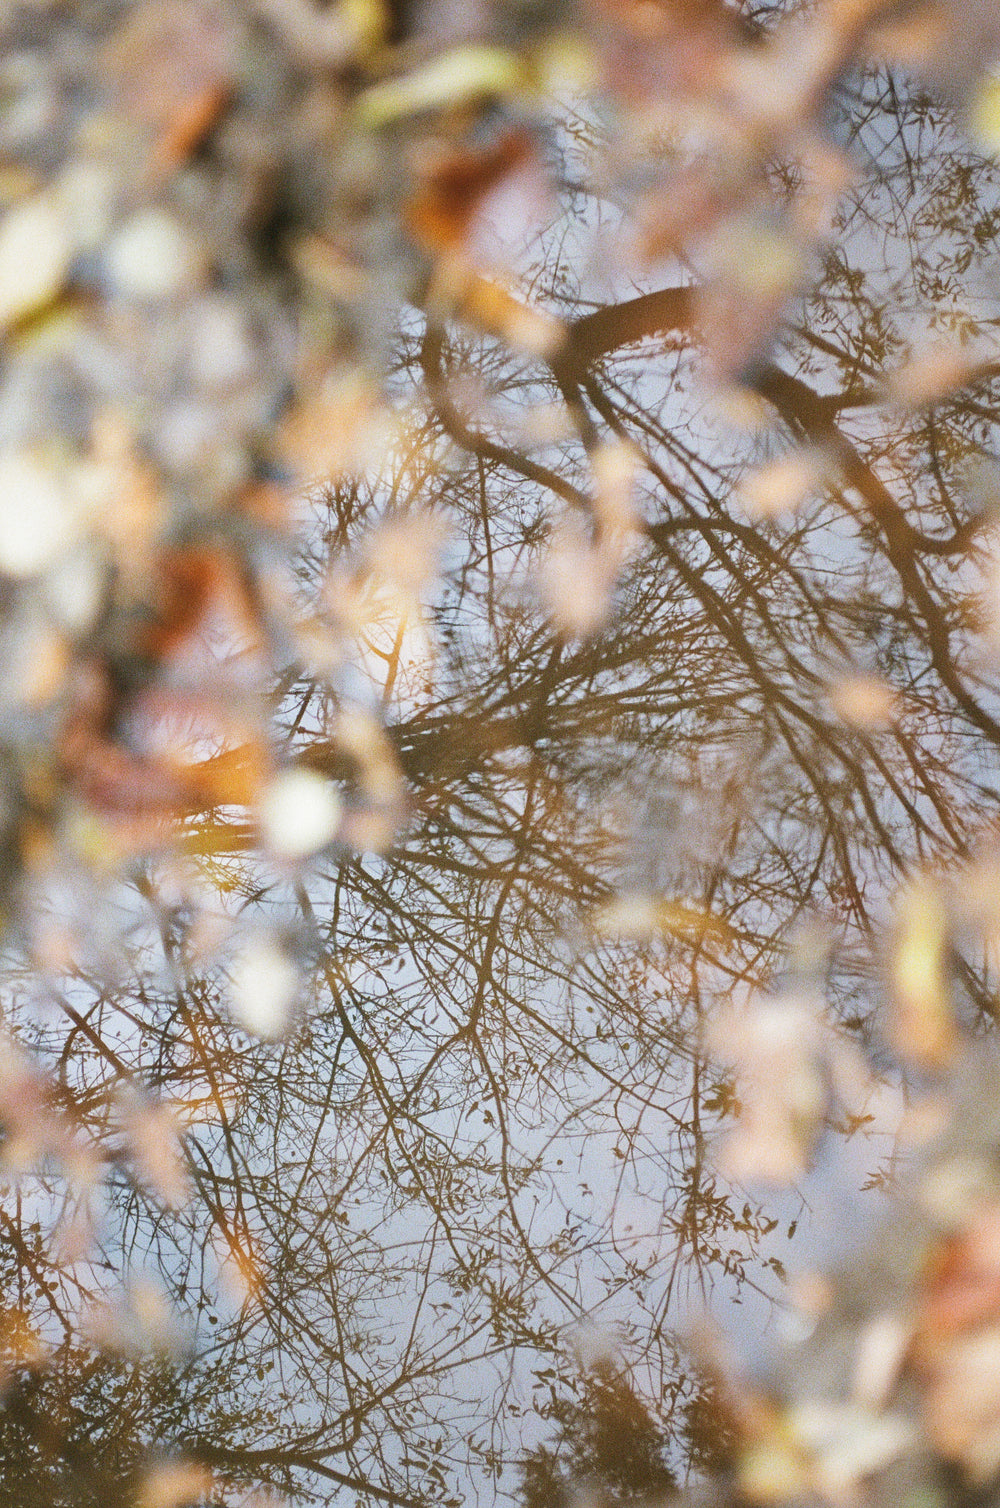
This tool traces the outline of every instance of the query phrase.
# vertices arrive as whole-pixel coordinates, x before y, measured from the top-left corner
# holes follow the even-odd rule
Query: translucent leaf
[[[292,1009],[301,988],[300,970],[284,950],[272,942],[262,941],[249,945],[231,965],[229,999],[234,1016],[247,1030],[265,1039],[271,1040],[280,1037],[287,1029]]]
[[[13,207],[0,222],[0,332],[44,307],[59,295],[67,280],[75,246],[66,212],[52,195],[39,195]]]
[[[258,812],[262,840],[267,849],[281,858],[292,860],[303,859],[327,846],[335,836],[340,825],[343,809],[341,799],[336,787],[324,777],[308,769],[290,769],[277,774],[266,788]]]

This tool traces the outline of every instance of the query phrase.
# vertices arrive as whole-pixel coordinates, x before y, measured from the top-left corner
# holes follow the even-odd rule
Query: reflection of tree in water
[[[170,1401],[177,1397],[173,1367],[118,1366],[85,1348],[67,1347],[51,1371],[22,1376],[6,1393],[3,1420],[4,1454],[4,1489],[10,1501],[32,1508],[126,1508],[139,1497],[146,1454],[144,1443],[160,1422],[175,1428],[178,1422]]]
[[[613,1374],[590,1376],[578,1399],[553,1404],[552,1412],[558,1427],[558,1441],[553,1447],[541,1446],[524,1462],[523,1500],[529,1508],[569,1508],[583,1494],[587,1500],[617,1505],[640,1504],[666,1496],[677,1487],[668,1462],[662,1433],[623,1377]]]
[[[678,1484],[675,1468],[677,1440],[669,1443],[659,1421],[633,1387],[626,1372],[613,1363],[602,1362],[582,1374],[571,1395],[555,1396],[540,1412],[549,1423],[549,1441],[529,1452],[522,1465],[522,1500],[527,1508],[570,1508],[581,1501],[615,1508],[661,1502],[676,1493]],[[727,1464],[725,1428],[721,1426],[719,1407],[710,1387],[692,1393],[677,1422],[690,1469],[719,1472]]]
[[[343,779],[358,822],[399,793],[355,791],[336,720],[379,662],[392,752],[407,780],[408,822],[388,857],[342,853],[293,880],[255,860],[224,806],[191,828],[199,886],[150,865],[132,894],[86,920],[126,939],[127,954],[109,983],[99,955],[60,991],[27,972],[12,985],[12,1017],[59,1072],[59,1099],[100,1142],[117,1085],[126,1073],[182,1107],[194,1198],[169,1211],[114,1166],[105,1207],[92,1211],[97,1253],[54,1266],[31,1224],[51,1221],[66,1184],[53,1172],[34,1201],[5,1203],[1,1219],[23,1252],[7,1287],[56,1353],[37,1380],[21,1358],[0,1431],[19,1501],[90,1503],[128,1492],[142,1439],[175,1439],[236,1483],[265,1481],[324,1502],[346,1487],[362,1501],[417,1504],[510,1490],[520,1455],[527,1504],[568,1504],[582,1483],[610,1504],[644,1503],[719,1457],[711,1392],[683,1366],[674,1329],[685,1303],[771,1282],[773,1218],[715,1173],[706,1151],[732,1090],[703,1048],[704,1017],[732,992],[770,986],[797,925],[819,913],[834,919],[830,998],[839,1016],[866,1026],[874,986],[873,933],[892,888],[914,860],[955,860],[993,818],[997,715],[988,666],[966,624],[975,528],[965,497],[968,465],[993,449],[992,369],[926,407],[883,404],[878,383],[905,347],[915,304],[930,324],[953,294],[974,326],[994,320],[988,290],[975,314],[966,288],[992,264],[994,175],[953,143],[949,128],[876,75],[840,95],[841,119],[876,164],[844,201],[840,241],[775,354],[744,374],[760,401],[747,426],[716,411],[699,387],[694,355],[703,317],[686,287],[597,307],[540,253],[538,292],[569,322],[569,344],[546,363],[428,321],[399,341],[392,390],[415,410],[377,479],[340,485],[316,501],[318,529],[300,564],[300,588],[329,627],[348,595],[321,596],[332,556],[358,561],[355,584],[385,569],[364,545],[381,521],[441,512],[447,528],[425,636],[395,636],[391,591],[359,668],[288,666],[277,701],[286,751]],[[637,453],[635,536],[624,556],[609,624],[592,638],[557,637],[534,595],[553,524],[567,512],[569,576],[548,579],[557,617],[598,589],[588,548],[609,528],[591,512],[592,477],[616,441]],[[285,1041],[253,1045],[226,1017],[227,975],[200,943],[219,891],[237,932],[299,966],[308,1009]],[[195,1335],[194,1357],[164,1334],[150,1295],[134,1316],[137,1344],[174,1350],[162,1367],[98,1361],[77,1349],[77,1327],[126,1273],[147,1274]],[[635,1369],[578,1375],[562,1350],[564,1329],[584,1315],[620,1335]],[[793,438],[808,454],[799,508],[774,522],[766,501],[795,502],[796,473],[774,470]],[[556,439],[525,440],[526,417],[560,403],[571,420]],[[973,955],[958,964],[971,1007],[990,1005],[984,965]],[[578,195],[573,231],[586,240],[597,200]],[[896,701],[881,704],[860,677],[885,678]],[[871,217],[893,240],[875,251]],[[570,214],[540,246],[558,247]]]

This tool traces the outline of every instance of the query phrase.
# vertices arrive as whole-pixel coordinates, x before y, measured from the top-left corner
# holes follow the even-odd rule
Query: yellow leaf
[[[891,981],[894,999],[893,1039],[899,1051],[912,1060],[931,1066],[940,1066],[949,1060],[955,1045],[955,1029],[946,974],[948,938],[948,916],[937,888],[925,879],[912,884],[899,901],[897,935],[891,971]]]
[[[359,124],[370,129],[376,129],[419,111],[456,107],[487,96],[508,96],[526,89],[529,74],[520,59],[508,49],[480,44],[467,44],[448,51],[401,78],[386,80],[370,88],[361,95],[358,105]]]

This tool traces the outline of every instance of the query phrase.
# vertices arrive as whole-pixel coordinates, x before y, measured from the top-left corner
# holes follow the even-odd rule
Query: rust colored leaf
[[[487,195],[503,181],[531,161],[536,154],[533,139],[527,131],[520,129],[507,131],[498,141],[478,150],[469,148],[441,149],[426,153],[417,187],[406,209],[406,223],[409,230],[426,249],[435,253],[462,250],[474,218]]]
[[[167,172],[178,166],[201,147],[221,117],[231,97],[231,88],[226,81],[210,81],[202,89],[181,101],[175,114],[166,123],[155,146],[151,166],[154,174]]]
[[[990,1206],[978,1213],[967,1229],[943,1243],[934,1254],[925,1277],[919,1308],[919,1324],[925,1340],[937,1340],[1000,1320],[1000,1207]]]

